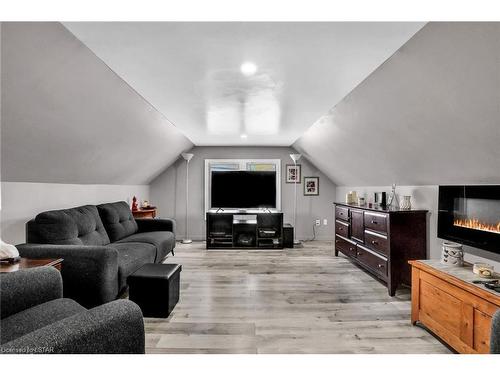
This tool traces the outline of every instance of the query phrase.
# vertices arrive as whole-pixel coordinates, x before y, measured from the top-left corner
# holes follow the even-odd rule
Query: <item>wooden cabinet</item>
[[[242,212],[239,210],[226,210],[220,213],[214,210],[206,213],[206,249],[220,249],[224,248],[231,249],[245,248],[264,249],[283,249],[283,213],[279,212],[264,212],[260,210],[249,210]]]
[[[156,216],[156,208],[151,208],[153,209],[141,209],[132,211],[133,216],[137,219],[154,219]]]
[[[364,230],[364,212],[365,211],[352,209],[351,212],[351,238],[359,242],[360,243],[364,243],[364,237],[365,239]]]
[[[412,269],[412,307],[411,320],[413,324],[420,323],[430,330],[458,352],[463,353],[489,353],[490,332],[492,315],[500,308],[500,294],[469,282],[474,278],[470,264],[464,267],[452,268],[448,266],[441,265],[437,259],[430,261],[411,261]]]
[[[399,210],[395,211],[379,209],[336,203],[335,208],[335,255],[342,253],[387,284],[388,290],[391,296],[395,295],[396,288],[402,284],[411,285],[410,267],[407,260],[426,259],[426,232],[427,210]]]

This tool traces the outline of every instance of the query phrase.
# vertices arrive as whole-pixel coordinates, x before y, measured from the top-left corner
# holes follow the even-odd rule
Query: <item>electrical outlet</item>
[[[315,225],[318,226],[322,225],[321,224],[321,223],[320,219],[316,219],[315,221]]]
[[[323,219],[323,225],[326,226],[328,225],[328,220],[327,219]]]

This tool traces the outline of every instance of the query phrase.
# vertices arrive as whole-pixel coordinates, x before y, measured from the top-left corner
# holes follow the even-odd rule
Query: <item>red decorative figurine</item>
[[[132,211],[137,211],[138,209],[137,198],[134,196],[132,200]]]

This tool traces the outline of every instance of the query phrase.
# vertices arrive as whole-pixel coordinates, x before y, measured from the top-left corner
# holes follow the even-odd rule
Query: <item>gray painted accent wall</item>
[[[285,222],[293,223],[293,207],[294,185],[285,183],[285,164],[293,164],[289,154],[297,151],[288,147],[194,147],[191,151],[194,155],[189,167],[189,192],[190,208],[188,214],[190,224],[190,238],[197,240],[205,239],[204,177],[204,159],[281,159],[282,181],[282,207]],[[313,235],[313,223],[315,219],[321,219],[321,226],[316,228],[316,239],[333,240],[333,202],[335,198],[335,186],[328,178],[306,159],[302,158],[299,162],[302,167],[302,176],[320,176],[320,196],[303,196],[303,183],[297,186],[297,205],[298,239],[311,239]],[[150,193],[151,203],[159,207],[159,217],[172,217],[177,219],[179,238],[184,237],[185,225],[185,163],[184,159],[178,159],[175,163],[154,180],[150,185]],[[324,227],[322,219],[328,219],[328,224]]]
[[[60,23],[15,23],[3,22],[2,27],[2,112],[1,116],[2,126],[1,143],[2,181],[90,184],[147,184],[176,159],[180,153],[192,147],[192,143],[160,113],[112,71],[93,53]]]
[[[362,186],[389,185],[395,182],[401,185],[416,185],[500,183],[500,23],[428,23],[399,50],[326,115],[316,123],[292,146],[304,154],[336,184]]]

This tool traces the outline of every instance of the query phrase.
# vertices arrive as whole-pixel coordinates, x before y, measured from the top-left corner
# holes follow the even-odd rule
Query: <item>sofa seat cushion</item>
[[[147,243],[151,244],[155,246],[157,250],[155,260],[156,264],[157,263],[161,262],[175,246],[175,237],[173,233],[169,231],[155,231],[153,232],[143,232],[134,234],[123,239],[119,241],[119,243],[136,242]]]
[[[36,218],[28,222],[27,227],[27,243],[51,244],[72,245],[93,245],[98,246],[110,244],[110,240],[101,219],[96,206],[87,205],[68,209],[56,210],[43,212],[37,215]]]
[[[119,202],[109,203],[98,205],[97,207],[98,211],[111,242],[115,242],[121,239],[131,235],[138,231],[138,226],[127,203],[123,201]]]
[[[120,292],[126,285],[126,281],[127,277],[145,264],[154,262],[156,254],[156,247],[152,244],[137,242],[128,242],[126,243],[113,243],[108,246],[115,248],[118,252],[118,270],[119,288]]]
[[[0,321],[1,341],[1,345],[56,322],[79,313],[86,310],[86,309],[73,300],[64,298],[60,298],[44,303],[12,315]]]

